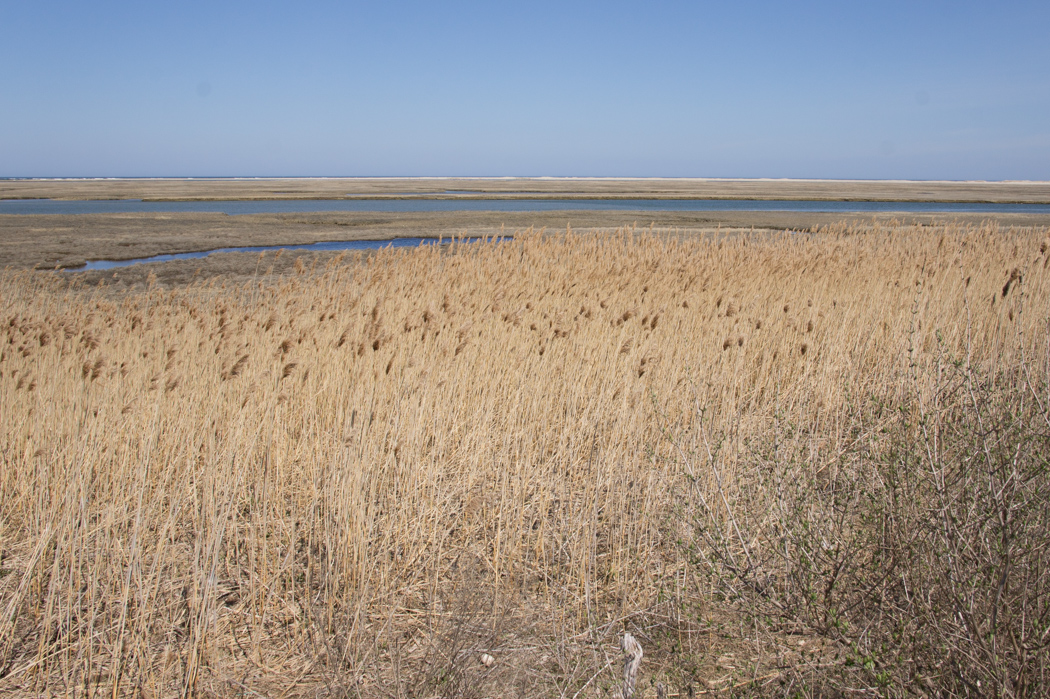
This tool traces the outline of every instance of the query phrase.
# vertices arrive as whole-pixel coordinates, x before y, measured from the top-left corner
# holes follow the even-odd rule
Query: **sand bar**
[[[1005,181],[1001,182],[960,181],[827,180],[660,178],[510,178],[279,178],[181,179],[171,178],[143,179],[50,179],[0,180],[0,199],[129,199],[183,201],[367,198],[512,199],[638,199],[727,199],[1011,203],[1050,203],[1050,182]]]

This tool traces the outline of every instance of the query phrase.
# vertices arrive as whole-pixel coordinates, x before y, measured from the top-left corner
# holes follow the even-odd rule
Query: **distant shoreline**
[[[343,180],[348,181],[393,181],[400,180],[437,181],[452,180],[475,181],[545,181],[568,182],[592,181],[599,182],[798,182],[821,183],[904,183],[927,184],[933,183],[962,184],[1046,184],[1050,181],[1038,180],[977,180],[921,179],[837,178],[715,177],[637,177],[595,176],[160,176],[92,177],[0,176],[0,181],[55,181],[59,182],[82,181],[276,181],[284,180],[317,181]]]
[[[1020,181],[942,181],[682,178],[502,178],[377,177],[305,178],[79,178],[0,179],[0,200],[52,199],[71,200],[216,201],[402,199],[469,200],[561,199],[746,200],[826,201],[1003,204],[1050,204],[1050,182]]]

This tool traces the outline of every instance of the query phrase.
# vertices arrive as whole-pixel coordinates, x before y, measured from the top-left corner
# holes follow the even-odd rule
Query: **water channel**
[[[342,251],[356,251],[388,248],[412,247],[453,242],[449,239],[425,238],[414,237],[376,240],[336,241],[297,245],[251,246],[219,248],[205,251],[155,255],[150,257],[121,260],[92,260],[81,266],[64,270],[74,272],[111,269],[145,263],[205,258],[211,254],[237,252],[250,253],[273,252],[280,250],[293,251],[299,250],[319,252]],[[473,242],[481,238],[457,238],[456,242]],[[508,236],[501,240],[511,240]]]

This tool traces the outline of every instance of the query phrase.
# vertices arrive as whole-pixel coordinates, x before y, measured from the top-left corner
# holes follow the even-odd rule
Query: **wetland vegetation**
[[[629,630],[646,649],[637,690],[651,697],[658,681],[680,695],[855,696],[1036,696],[1045,685],[1050,627],[1050,411],[1050,228],[868,221],[793,233],[683,235],[670,230],[518,232],[508,241],[295,259],[275,272],[271,255],[257,274],[116,289],[22,268],[0,272],[0,691],[40,695],[243,696],[615,696],[620,675],[617,637]]]

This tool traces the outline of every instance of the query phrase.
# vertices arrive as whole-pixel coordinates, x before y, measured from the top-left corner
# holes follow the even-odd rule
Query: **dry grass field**
[[[1048,681],[1050,636],[1050,420],[1050,229],[946,225],[831,226],[814,233],[683,237],[657,231],[518,233],[512,241],[436,246],[302,264],[276,281],[206,282],[125,292],[66,284],[52,273],[0,271],[0,693],[31,696],[618,697],[619,634],[630,631],[645,649],[637,691],[653,697],[657,681],[679,696],[1037,695]]]

